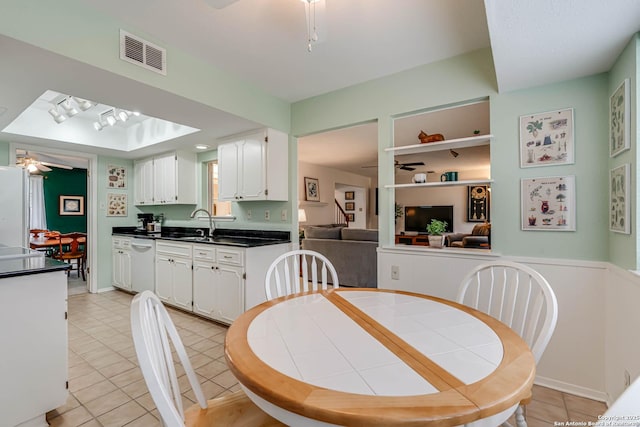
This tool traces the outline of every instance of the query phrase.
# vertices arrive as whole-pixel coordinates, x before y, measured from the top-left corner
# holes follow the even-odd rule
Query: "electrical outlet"
[[[264,213],[264,219],[268,221],[270,220],[270,210],[265,210]]]
[[[624,384],[625,388],[630,386],[631,382],[631,379],[629,371],[625,369],[624,372]]]
[[[282,221],[286,221],[287,219],[287,210],[285,209],[284,208],[281,212],[281,219]]]
[[[399,280],[400,278],[399,266],[394,266],[391,266],[391,279],[395,280]]]
[[[252,219],[252,212],[251,210],[247,210],[246,215],[247,219],[250,220]]]

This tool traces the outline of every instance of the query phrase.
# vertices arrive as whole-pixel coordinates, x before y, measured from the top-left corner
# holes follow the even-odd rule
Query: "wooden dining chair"
[[[141,370],[151,396],[166,427],[187,426],[191,427],[218,426],[285,426],[283,424],[266,414],[251,401],[242,390],[211,400],[206,400],[179,335],[165,307],[154,293],[147,290],[134,296],[131,305],[131,325],[134,344]],[[197,401],[198,402],[184,411],[171,345],[184,370]]]
[[[331,274],[331,285],[335,288],[339,288],[339,282],[337,273],[331,262],[323,255],[317,252],[309,250],[294,250],[281,255],[273,261],[266,274],[265,285],[265,291],[267,300],[274,298],[312,290],[327,289],[329,285],[328,280],[328,274]]]
[[[86,248],[86,234],[82,233],[67,233],[58,235],[59,243],[57,252],[53,254],[53,258],[72,264],[72,260],[76,262],[76,268],[79,278],[81,274],[84,281],[86,281],[85,272]],[[79,239],[84,239],[84,242],[80,242]],[[70,238],[70,242],[64,243],[69,240]]]
[[[463,280],[457,296],[458,302],[474,308],[492,316],[506,324],[522,337],[532,352],[537,365],[552,336],[557,323],[558,311],[557,299],[547,280],[540,273],[525,265],[507,261],[497,261],[480,265],[471,271]],[[524,407],[521,403],[515,411],[517,427],[527,427],[524,415]]]

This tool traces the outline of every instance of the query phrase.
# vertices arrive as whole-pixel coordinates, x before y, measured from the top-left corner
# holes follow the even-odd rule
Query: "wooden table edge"
[[[435,297],[404,291],[363,288],[341,288],[327,292],[369,291],[395,293],[432,300],[459,309],[477,317],[494,330],[498,336],[511,334],[522,343],[516,347],[526,355],[520,358],[513,358],[513,351],[506,352],[501,363],[494,372],[504,369],[514,363],[516,367],[529,366],[533,368],[525,382],[500,399],[494,398],[487,392],[498,386],[502,387],[511,374],[493,378],[489,377],[468,385],[457,383],[456,387],[437,394],[406,396],[377,396],[348,393],[315,386],[287,376],[272,368],[254,354],[247,341],[247,331],[250,324],[260,313],[285,300],[321,292],[307,292],[268,301],[247,311],[230,326],[225,339],[225,357],[230,370],[242,384],[257,395],[279,407],[303,416],[335,424],[363,424],[374,426],[382,426],[392,422],[398,425],[454,425],[466,423],[498,413],[513,406],[530,395],[535,375],[535,362],[531,353],[520,337],[504,324],[485,314],[454,302]],[[434,406],[419,408],[427,397],[434,402]],[[322,402],[325,406],[330,399],[333,406],[319,407],[313,402]],[[251,371],[260,371],[260,376],[251,375]]]

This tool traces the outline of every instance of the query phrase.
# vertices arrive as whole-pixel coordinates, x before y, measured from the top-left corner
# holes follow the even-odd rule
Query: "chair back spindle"
[[[329,284],[329,274],[331,277],[331,285],[335,288],[339,287],[337,272],[329,260],[323,255],[317,252],[308,250],[295,250],[283,254],[274,260],[267,272],[265,282],[265,292],[268,300],[277,297],[328,288]]]
[[[550,286],[544,277],[529,267],[521,264],[505,261],[480,265],[468,274],[463,281],[458,293],[457,301],[484,312],[498,319],[513,329],[529,345],[537,363],[538,362],[552,335],[557,322],[557,300]]]

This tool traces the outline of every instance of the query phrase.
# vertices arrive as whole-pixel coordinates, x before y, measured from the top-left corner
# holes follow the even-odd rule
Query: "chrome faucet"
[[[201,208],[195,210],[190,214],[190,218],[194,218],[196,213],[201,212],[203,212],[207,214],[209,219],[209,237],[213,237],[213,234],[215,229],[215,225],[212,216],[208,210]]]

